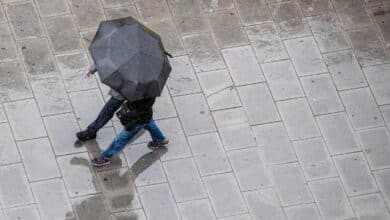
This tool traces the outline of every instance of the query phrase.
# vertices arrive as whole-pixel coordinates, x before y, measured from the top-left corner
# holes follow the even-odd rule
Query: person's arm
[[[95,64],[92,64],[89,68],[86,74],[88,77],[92,76],[93,74],[97,72],[97,68]]]

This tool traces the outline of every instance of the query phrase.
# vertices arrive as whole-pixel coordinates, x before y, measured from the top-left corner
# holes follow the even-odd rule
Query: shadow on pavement
[[[145,154],[134,163],[130,168],[122,165],[122,159],[118,156],[112,157],[111,164],[100,168],[92,168],[90,163],[91,162],[83,158],[73,157],[70,164],[77,166],[85,166],[90,169],[94,177],[94,184],[99,193],[87,196],[76,198],[72,201],[74,211],[79,220],[110,220],[112,212],[122,212],[140,207],[138,199],[135,200],[135,186],[134,181],[137,177],[154,163],[159,160],[160,157],[168,151],[164,146],[154,151]],[[95,139],[84,143],[78,141],[75,143],[75,147],[86,147],[89,153],[93,156],[97,155],[102,151]],[[137,220],[138,218],[137,214],[133,213],[117,215],[113,220]],[[66,216],[73,216],[72,213],[67,213]]]

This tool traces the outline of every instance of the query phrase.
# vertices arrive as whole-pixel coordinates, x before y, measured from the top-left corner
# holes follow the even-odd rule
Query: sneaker
[[[92,165],[96,167],[99,167],[110,164],[110,162],[109,158],[103,157],[100,156],[100,157],[95,158],[91,160]]]
[[[76,133],[77,138],[82,141],[87,141],[93,139],[97,138],[96,137],[96,133],[91,133],[87,130],[83,131],[81,131]]]
[[[164,140],[158,143],[159,142],[152,141],[148,143],[148,147],[153,150],[158,149],[156,148],[162,147],[168,144],[169,142],[169,140],[168,139],[164,139]]]

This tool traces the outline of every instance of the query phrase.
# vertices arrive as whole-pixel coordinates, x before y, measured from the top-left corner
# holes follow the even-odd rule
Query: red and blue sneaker
[[[110,162],[109,158],[104,157],[100,156],[91,160],[92,165],[96,167],[99,167],[110,164]]]

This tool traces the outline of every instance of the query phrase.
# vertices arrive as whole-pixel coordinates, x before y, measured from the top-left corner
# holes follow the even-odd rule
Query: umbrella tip
[[[169,53],[166,51],[163,52],[169,57],[172,58],[174,57]]]

